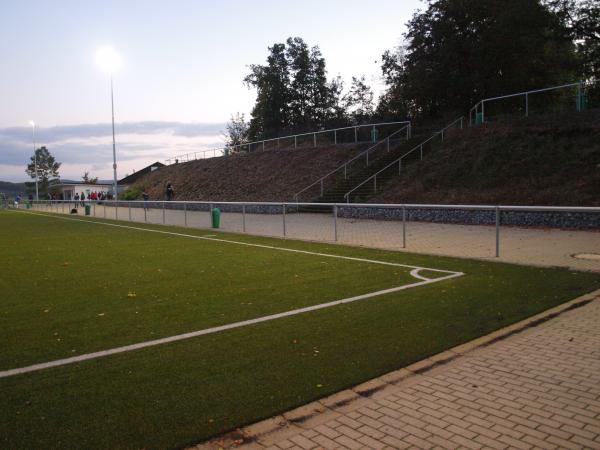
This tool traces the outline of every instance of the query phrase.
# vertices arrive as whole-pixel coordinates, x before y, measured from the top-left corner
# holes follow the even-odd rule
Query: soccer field
[[[15,211],[0,211],[0,293],[0,448],[178,448],[314,400],[459,344],[600,287],[599,274],[529,267],[214,232],[209,230],[179,228]]]

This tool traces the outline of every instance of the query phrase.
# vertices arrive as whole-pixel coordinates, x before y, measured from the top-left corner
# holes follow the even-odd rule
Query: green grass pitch
[[[357,258],[464,273],[464,275],[362,300],[174,342],[22,374],[0,377],[0,448],[179,448],[292,408],[359,383],[487,333],[600,287],[600,274],[531,267],[221,233],[209,233],[234,243],[132,229],[128,226],[204,237],[208,231],[56,216],[2,210],[0,214],[0,372],[244,321],[418,282],[410,273],[411,267],[368,263]],[[431,279],[449,274],[422,270],[421,274]],[[303,252],[279,251],[268,246],[299,250]],[[356,259],[334,258],[313,253],[342,256]]]

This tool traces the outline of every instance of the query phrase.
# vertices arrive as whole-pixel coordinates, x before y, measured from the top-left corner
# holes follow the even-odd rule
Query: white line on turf
[[[367,299],[382,295],[396,292],[461,276],[462,272],[434,279],[429,279],[414,283],[352,297],[284,312],[206,329],[163,338],[81,355],[4,371],[0,371],[0,378],[4,378],[54,367],[66,365],[117,354],[165,344],[233,329],[238,328],[318,310]]]
[[[462,276],[465,273],[398,264],[381,261],[304,251],[221,239],[217,239],[171,232],[87,220],[50,216],[58,218],[77,221],[159,233],[235,244],[246,245],[270,249],[295,252],[379,264],[412,268],[410,275],[422,281],[414,283],[320,304],[224,325],[177,335],[115,348],[32,365],[24,367],[0,371],[0,378],[4,378],[84,361],[160,345],[243,327],[309,312],[367,299],[408,289]],[[448,273],[449,275],[431,279],[418,274],[420,270],[424,270]],[[48,217],[48,215],[29,212],[24,213]]]
[[[48,217],[70,221],[74,221],[115,227],[176,236],[238,245],[269,249],[273,250],[297,253],[332,258],[342,259],[368,263],[424,270],[435,272],[452,274],[457,273],[464,274],[460,272],[396,263],[391,262],[361,258],[330,254],[280,247],[252,243],[211,237],[172,232],[170,231],[145,228],[97,221],[89,219],[80,219],[69,217],[62,217],[58,215],[51,214],[37,213],[29,211],[18,211],[21,213],[34,215],[44,217]]]

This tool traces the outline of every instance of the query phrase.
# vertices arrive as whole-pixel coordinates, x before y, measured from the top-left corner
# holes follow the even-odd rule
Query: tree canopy
[[[47,194],[50,180],[59,177],[59,170],[61,163],[56,161],[45,146],[43,146],[35,150],[35,154],[31,156],[29,165],[27,165],[26,172],[32,179],[36,179],[36,165],[37,169],[38,184],[40,195],[44,195]]]

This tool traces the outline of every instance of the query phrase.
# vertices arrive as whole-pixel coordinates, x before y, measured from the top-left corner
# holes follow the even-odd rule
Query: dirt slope
[[[178,200],[245,201],[291,201],[295,193],[335,168],[359,152],[365,149],[366,145],[355,144],[292,150],[270,150],[194,161],[165,167],[142,178],[134,187],[138,189],[146,188],[152,199],[163,199],[166,183],[172,183]]]

